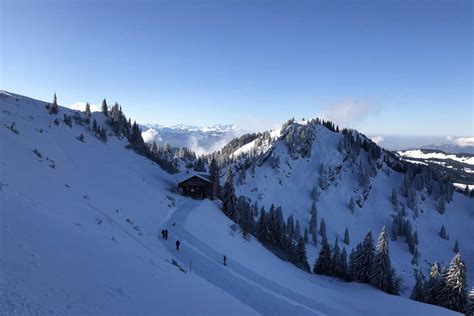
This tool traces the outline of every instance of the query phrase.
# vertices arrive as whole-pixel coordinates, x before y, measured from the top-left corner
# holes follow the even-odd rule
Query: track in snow
[[[276,283],[229,259],[227,263],[227,267],[223,266],[223,255],[185,230],[184,226],[187,217],[198,204],[198,201],[189,200],[174,211],[162,227],[169,230],[169,239],[161,241],[186,270],[197,274],[214,285],[222,289],[263,315],[343,315],[344,313],[333,308],[325,306]],[[175,242],[178,238],[181,242],[180,251],[175,250]]]

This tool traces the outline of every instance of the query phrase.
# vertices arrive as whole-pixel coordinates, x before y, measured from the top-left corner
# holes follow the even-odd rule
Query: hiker
[[[180,242],[178,239],[175,244],[176,244],[176,250],[179,251],[180,243]]]
[[[226,263],[227,259],[226,255],[223,255],[223,262],[224,266],[228,265]]]
[[[162,238],[165,239],[165,230],[161,230]]]
[[[174,221],[173,226],[176,226],[176,223]]]
[[[166,230],[168,229],[164,230],[164,237],[163,237],[166,241],[168,238],[168,230]]]

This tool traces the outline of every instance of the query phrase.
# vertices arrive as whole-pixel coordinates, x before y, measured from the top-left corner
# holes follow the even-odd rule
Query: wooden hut
[[[209,174],[204,173],[192,172],[188,171],[180,175],[178,179],[178,187],[182,195],[191,197],[195,199],[203,199],[212,197],[212,184],[209,178]]]

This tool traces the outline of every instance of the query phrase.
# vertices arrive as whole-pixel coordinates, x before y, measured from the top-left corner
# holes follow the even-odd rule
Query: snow
[[[403,175],[392,170],[388,171],[386,166],[379,170],[376,176],[372,178],[368,198],[362,207],[357,206],[353,215],[348,206],[351,197],[357,198],[363,194],[358,183],[358,164],[367,160],[367,155],[363,150],[361,157],[354,163],[348,160],[338,151],[338,144],[343,135],[330,131],[322,126],[316,126],[314,140],[310,157],[304,158],[292,159],[284,140],[278,139],[271,144],[272,156],[280,158],[280,167],[272,168],[271,162],[255,167],[255,176],[248,170],[242,185],[236,184],[236,194],[250,197],[252,201],[256,201],[268,211],[272,204],[282,207],[284,218],[292,214],[296,220],[300,220],[301,230],[308,226],[310,218],[310,209],[312,201],[310,193],[314,186],[318,187],[321,193],[317,206],[318,210],[318,225],[323,217],[327,226],[327,237],[332,244],[337,236],[341,240],[346,226],[349,229],[351,244],[345,248],[348,253],[362,240],[370,229],[376,238],[382,227],[391,228],[392,218],[395,214],[390,199],[393,187],[398,191],[403,181]],[[412,210],[407,208],[408,215],[413,227],[417,231],[420,243],[418,249],[421,255],[419,267],[425,274],[435,260],[443,264],[449,262],[454,255],[453,250],[455,240],[459,240],[462,255],[467,267],[468,284],[472,285],[474,281],[474,243],[470,242],[473,238],[474,226],[474,203],[472,199],[460,193],[454,193],[454,201],[446,205],[446,212],[442,215],[436,211],[436,202],[423,191],[418,198],[419,216],[414,220]],[[390,240],[389,246],[393,265],[398,276],[402,278],[402,295],[409,296],[414,283],[412,257],[404,238],[400,237],[397,241]],[[318,185],[320,177],[318,170],[322,162],[326,169],[340,169],[326,190],[321,190]],[[319,250],[312,245],[308,245],[309,264],[313,264]],[[439,239],[440,226],[445,225],[451,240]],[[406,204],[406,199],[399,194],[399,201]]]
[[[59,127],[52,123],[55,117],[48,114],[42,102],[19,96],[7,97],[0,93],[0,134],[2,158],[0,162],[0,216],[1,220],[0,283],[0,314],[161,314],[176,315],[195,314],[196,310],[204,314],[253,314],[252,309],[193,273],[184,273],[171,264],[172,256],[157,238],[161,223],[174,208],[175,200],[181,198],[169,192],[175,185],[174,179],[149,161],[124,148],[125,143],[112,136],[105,144],[94,137],[85,126],[73,125],[72,129],[62,124],[62,113],[75,113],[62,107],[57,117],[61,122]],[[75,139],[81,132],[85,135],[85,144]],[[12,122],[16,123],[17,135],[8,129]],[[36,147],[44,158],[38,157],[32,152]],[[102,123],[103,115],[97,112],[97,120]],[[56,166],[53,170],[49,165],[53,159]]]
[[[257,139],[256,139],[241,147],[234,151],[235,152],[231,154],[231,157],[237,157],[242,154],[246,154],[250,152],[253,148],[256,148],[256,145]],[[272,140],[275,140],[279,138],[281,133],[280,134],[280,130],[274,130],[270,132],[270,136]],[[269,149],[270,145],[271,147],[271,142],[264,146],[257,148],[257,153],[262,153]]]
[[[409,150],[407,151],[398,151],[398,155],[399,154],[404,157],[424,159],[434,158],[435,159],[451,159],[460,162],[472,165],[474,165],[474,156],[464,156],[460,154],[454,155],[456,154],[448,154],[437,152],[424,152],[421,150]]]
[[[0,92],[0,228],[0,314],[98,314],[233,315],[272,314],[318,315],[417,314],[437,315],[452,314],[448,310],[411,301],[402,297],[391,296],[362,284],[347,284],[331,278],[308,274],[271,254],[254,239],[246,240],[230,229],[231,222],[219,211],[218,204],[208,201],[195,201],[176,195],[176,176],[167,174],[152,162],[126,148],[126,141],[110,135],[106,144],[98,140],[88,128],[74,123],[71,129],[62,122],[63,112],[73,116],[79,112],[60,107],[58,116],[49,115],[43,102],[10,93]],[[387,179],[381,178],[369,208],[357,211],[369,213],[357,219],[345,214],[344,202],[331,203],[329,194],[319,211],[326,219],[330,237],[343,232],[344,224],[350,225],[351,241],[359,240],[368,227],[378,227],[383,220],[377,214],[377,207],[385,204]],[[307,217],[307,202],[290,196],[297,196],[311,184],[313,175],[303,168],[306,162],[299,162],[300,166],[293,165],[298,181],[287,182],[288,169],[279,175],[288,184],[286,193],[276,181],[264,180],[263,175],[273,175],[275,170],[265,168],[259,169],[254,183],[262,191],[271,189],[275,192],[264,195],[264,203],[269,204],[272,198],[288,212],[292,211],[302,220]],[[436,225],[426,226],[430,234],[420,240],[426,248],[442,218],[453,243],[455,238],[461,241],[461,249],[467,249],[466,232],[473,227],[465,207],[470,200],[456,197],[456,203],[449,204],[443,219],[440,214],[430,213]],[[315,148],[318,158],[337,163],[339,159],[335,150],[323,150],[339,137],[329,133]],[[445,251],[451,246],[448,241],[438,241],[442,246],[437,254],[434,250],[429,253],[444,260],[451,255]],[[341,185],[339,194],[331,189],[333,196],[348,195],[351,187]],[[161,229],[168,229],[171,234],[168,242],[158,238]],[[106,126],[103,113],[93,113],[100,126]],[[400,262],[409,260],[405,247],[400,246]],[[180,251],[176,251],[174,243],[178,237],[182,242]],[[224,252],[229,259],[227,268],[221,264]],[[9,129],[14,121],[18,135]],[[317,160],[306,165],[314,169]],[[314,261],[314,247],[308,251]],[[52,121],[57,117],[60,123],[57,127]],[[76,138],[84,134],[84,144]],[[468,270],[474,270],[469,258]],[[394,175],[389,181],[396,182],[398,178]],[[36,148],[42,158],[33,153]],[[184,271],[174,264],[175,259]],[[283,206],[284,196],[289,201]]]
[[[232,222],[222,214],[215,203],[209,202],[204,203],[190,202],[194,204],[178,210],[172,221],[176,221],[176,229],[172,232],[182,240],[186,240],[183,250],[191,252],[198,251],[211,260],[214,267],[212,273],[218,275],[228,270],[245,280],[252,280],[249,284],[244,285],[245,292],[240,294],[241,289],[234,295],[242,295],[242,301],[261,313],[288,315],[299,311],[291,311],[286,307],[280,307],[278,302],[267,302],[261,307],[262,298],[255,293],[254,285],[259,285],[275,296],[274,300],[283,297],[291,298],[290,303],[306,308],[302,311],[304,315],[316,314],[339,315],[399,315],[403,314],[432,315],[442,314],[449,311],[429,305],[417,303],[398,296],[387,295],[364,284],[352,283],[345,283],[336,279],[317,275],[311,275],[299,269],[290,263],[280,260],[253,238],[244,239],[239,231],[231,230]],[[197,270],[196,256],[185,253],[180,259],[184,263],[192,260],[193,271],[197,273],[205,273]],[[227,256],[227,266],[223,267],[222,260],[223,253]],[[226,282],[225,286],[234,283]],[[370,304],[366,301],[370,297]],[[234,289],[229,289],[230,294]],[[204,266],[209,267],[207,262]]]

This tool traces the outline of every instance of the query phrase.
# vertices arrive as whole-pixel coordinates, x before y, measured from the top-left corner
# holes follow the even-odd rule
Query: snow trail
[[[162,228],[169,230],[169,237],[167,241],[160,239],[166,248],[170,251],[185,269],[197,274],[241,301],[263,315],[343,315],[343,312],[321,304],[288,289],[266,278],[243,266],[229,258],[227,260],[227,266],[223,266],[223,254],[217,251],[188,232],[184,227],[187,217],[200,202],[189,200],[176,209],[170,212],[170,216]],[[177,239],[181,242],[180,250],[176,252],[175,243]]]

